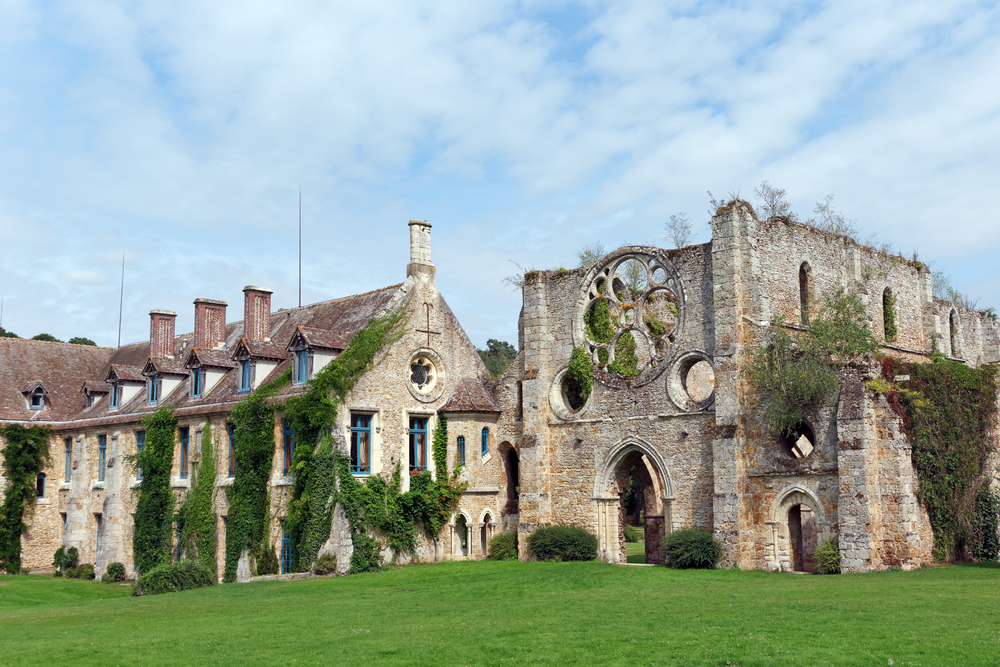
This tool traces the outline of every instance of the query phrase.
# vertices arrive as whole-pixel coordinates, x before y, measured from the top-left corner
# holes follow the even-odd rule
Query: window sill
[[[71,486],[70,482],[65,482],[60,485],[58,489],[59,491],[63,491],[70,490]]]
[[[133,480],[130,484],[130,488],[135,489],[135,488],[139,488],[142,482],[142,480]]]
[[[235,480],[235,476],[231,477],[227,476],[228,477],[222,477],[221,479],[217,478],[216,486],[219,487],[231,486]]]
[[[171,486],[174,488],[191,488],[191,482],[189,477],[182,478],[171,476]]]
[[[492,458],[491,454],[489,453],[488,453],[481,457],[482,464],[485,464],[489,462]]]
[[[105,482],[101,481],[94,483],[93,487],[92,485],[92,490],[104,490],[105,488]]]
[[[36,496],[36,506],[41,506],[50,505],[51,503],[51,499],[47,498],[37,498]]]
[[[294,476],[290,475],[284,475],[276,477],[272,481],[272,486],[290,486],[294,485],[295,481]]]

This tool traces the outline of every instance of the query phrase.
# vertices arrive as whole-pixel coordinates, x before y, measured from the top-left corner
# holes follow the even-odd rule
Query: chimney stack
[[[244,304],[244,336],[249,342],[270,341],[270,303],[272,290],[251,285],[242,289],[245,295]]]
[[[423,274],[433,278],[435,274],[435,269],[431,259],[431,241],[430,236],[431,224],[426,221],[410,220],[408,224],[410,229],[410,261],[407,267],[407,276]]]
[[[194,347],[199,349],[208,350],[222,349],[225,345],[226,333],[226,309],[227,305],[225,301],[201,298],[194,300],[195,309],[194,328]]]
[[[175,323],[176,312],[163,310],[150,310],[150,356],[155,358],[162,357],[174,358]]]

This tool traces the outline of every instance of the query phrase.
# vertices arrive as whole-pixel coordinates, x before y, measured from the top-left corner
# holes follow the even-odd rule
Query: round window
[[[425,348],[416,351],[412,354],[406,368],[409,389],[411,394],[422,402],[429,402],[437,399],[443,393],[444,377],[443,365],[438,355],[431,350]]]

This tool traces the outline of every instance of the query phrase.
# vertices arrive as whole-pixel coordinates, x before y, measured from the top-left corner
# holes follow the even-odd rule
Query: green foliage
[[[332,440],[320,446],[320,435],[335,423],[338,407],[363,374],[375,365],[378,355],[388,350],[405,332],[409,312],[405,303],[382,316],[371,320],[351,339],[347,349],[309,380],[305,394],[286,400],[283,406],[284,416],[292,422],[296,439],[295,456],[292,465],[295,481],[285,523],[296,547],[297,560],[296,569],[300,571],[308,570],[319,549],[328,538],[332,514],[336,464],[332,450]],[[324,452],[323,461],[315,460],[319,452]]]
[[[590,359],[584,349],[574,347],[564,380],[564,390],[567,401],[573,410],[579,410],[586,404],[593,387],[593,379]]]
[[[231,486],[225,488],[229,504],[224,581],[229,582],[235,581],[238,564],[243,551],[247,550],[251,559],[257,559],[269,548],[266,539],[270,516],[268,485],[271,473],[275,446],[275,427],[274,408],[267,400],[291,381],[291,368],[271,382],[261,386],[235,405],[231,415],[235,429],[235,443],[236,475]]]
[[[216,472],[210,420],[206,419],[202,436],[201,461],[194,486],[178,512],[178,520],[182,528],[181,539],[185,553],[190,558],[195,558],[205,568],[213,573],[217,571],[215,517],[213,501],[214,497]]]
[[[641,536],[640,532],[636,528],[636,527],[630,524],[626,524],[624,532],[625,541],[635,543],[641,541]]]
[[[981,562],[986,561],[997,561],[1000,550],[1000,493],[988,487],[984,487],[980,491],[977,501],[973,522],[974,537],[971,552],[972,557]]]
[[[52,335],[47,333],[40,333],[32,338],[31,340],[41,341],[56,342],[63,342],[58,339]]]
[[[638,359],[636,352],[636,342],[632,331],[624,331],[619,337],[615,345],[615,357],[613,362],[609,365],[609,369],[627,377],[633,377],[639,374]]]
[[[11,424],[0,429],[0,434],[6,442],[2,452],[3,461],[2,476],[5,481],[4,500],[0,510],[0,565],[9,575],[21,572],[21,537],[29,529],[23,520],[26,508],[34,504],[36,499],[36,481],[45,461],[49,458],[49,444],[50,429],[43,426],[25,427],[19,424]]]
[[[437,417],[437,422],[432,441],[432,452],[436,470],[435,476],[436,481],[446,483],[448,479],[447,452],[448,442],[448,434],[447,421],[444,414],[439,413]]]
[[[540,527],[528,536],[528,551],[540,560],[579,561],[596,560],[598,543],[597,536],[582,527],[562,525]]]
[[[489,540],[488,547],[488,558],[491,560],[518,560],[518,536],[516,532],[512,531],[505,531],[496,534]]]
[[[660,321],[650,317],[646,317],[644,321],[651,333],[655,336],[663,336],[666,332],[666,325]]]
[[[333,553],[328,552],[320,555],[315,559],[312,570],[314,574],[321,576],[331,574],[336,572],[337,564],[337,556]]]
[[[609,357],[609,353],[607,349],[603,347],[598,349],[598,360],[599,364],[603,365],[608,363]]]
[[[612,323],[608,300],[601,298],[593,303],[586,311],[584,318],[586,333],[589,338],[596,343],[607,343],[611,341],[615,333],[615,329]]]
[[[837,540],[827,540],[818,545],[815,550],[814,555],[816,562],[821,573],[828,574],[839,574],[841,571],[841,556],[839,548],[839,544]]]
[[[91,346],[96,346],[96,343],[92,340],[88,338],[82,337],[74,337],[70,339],[69,338],[68,343],[73,344]]]
[[[19,338],[19,336],[13,332],[7,330],[0,326],[0,337]]]
[[[898,335],[898,331],[896,321],[896,298],[891,289],[886,289],[883,293],[883,313],[885,341],[894,341]]]
[[[274,544],[261,548],[260,553],[256,560],[256,575],[261,576],[278,574],[279,570],[279,561]]]
[[[74,579],[79,579],[80,575],[79,566],[74,567],[69,567],[64,570],[64,577]]]
[[[140,574],[150,571],[163,563],[168,562],[172,543],[172,520],[174,501],[170,477],[174,451],[176,422],[170,407],[163,407],[143,419],[146,435],[144,450],[132,457],[135,466],[143,471],[143,478],[140,484],[134,519],[135,524],[133,542],[135,562]]]
[[[85,564],[79,566],[76,568],[72,568],[66,572],[66,577],[88,580],[94,580],[96,576],[95,573],[95,569],[93,564]]]
[[[182,560],[176,562],[163,564],[141,575],[133,588],[133,596],[152,595],[181,591],[215,585],[216,579],[212,573],[201,566],[198,562],[189,560]]]
[[[602,243],[599,241],[584,247],[577,251],[577,256],[580,268],[589,268],[598,262],[605,256],[606,252]]]
[[[112,583],[122,581],[125,577],[125,568],[123,564],[119,562],[114,562],[109,564],[101,578],[101,581],[105,583]]]
[[[644,496],[641,492],[641,485],[639,475],[637,468],[633,466],[630,471],[629,481],[628,485],[622,494],[622,498],[626,517],[636,524],[641,521],[641,514],[644,509]]]
[[[378,571],[382,569],[380,553],[381,545],[377,539],[365,533],[356,533],[352,535],[353,541],[353,549],[349,574],[355,574]]]
[[[839,385],[837,372],[846,361],[874,352],[879,348],[868,326],[864,307],[856,296],[845,294],[842,289],[825,297],[809,328],[793,339],[779,318],[773,321],[761,346],[752,354],[741,370],[755,388],[767,423],[776,432],[791,436],[802,422],[807,412],[834,399]]]
[[[69,569],[76,568],[79,564],[79,553],[77,547],[72,547],[66,551],[65,546],[60,546],[54,554],[54,559],[52,565],[56,570],[53,576],[63,576],[63,573]]]
[[[514,346],[506,342],[493,339],[488,339],[486,350],[477,350],[477,352],[491,374],[492,378],[498,378],[507,368],[517,355],[517,351]]]
[[[662,540],[662,548],[664,556],[664,564],[669,567],[677,569],[714,569],[723,555],[722,547],[714,538],[712,532],[706,529],[697,527],[691,527],[672,532]]]
[[[939,560],[962,560],[975,555],[981,543],[976,517],[979,510],[981,494],[991,481],[988,463],[997,448],[991,437],[996,413],[997,367],[987,365],[975,369],[954,361],[941,360],[926,364],[911,364],[885,358],[882,363],[882,376],[888,380],[898,375],[909,375],[908,390],[889,393],[886,397],[890,405],[902,417],[903,427],[912,445],[911,456],[920,481],[917,497],[927,510],[935,540],[935,557]]]

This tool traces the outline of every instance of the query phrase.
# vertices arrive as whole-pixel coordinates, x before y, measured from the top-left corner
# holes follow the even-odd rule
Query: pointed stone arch
[[[770,554],[767,560],[771,569],[781,571],[809,571],[800,566],[796,567],[796,556],[801,563],[803,557],[802,552],[796,553],[796,548],[801,549],[801,543],[797,548],[794,542],[802,539],[802,507],[812,514],[811,520],[815,525],[815,542],[818,543],[830,538],[830,522],[823,508],[823,504],[814,491],[802,484],[796,483],[786,487],[775,495],[771,506],[770,519],[766,522],[771,528]],[[799,534],[796,536],[795,516],[797,512],[799,522],[798,526]]]
[[[660,539],[672,531],[672,518],[671,507],[674,496],[673,482],[665,461],[653,445],[640,437],[631,435],[625,437],[609,449],[596,468],[593,499],[596,512],[595,531],[598,537],[598,556],[604,561],[617,563],[626,561],[624,535],[624,512],[621,494],[625,487],[632,467],[636,466],[642,481],[645,507],[646,562],[660,562]]]

